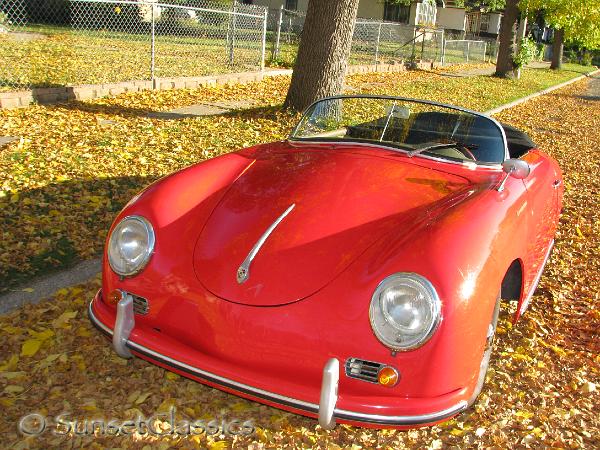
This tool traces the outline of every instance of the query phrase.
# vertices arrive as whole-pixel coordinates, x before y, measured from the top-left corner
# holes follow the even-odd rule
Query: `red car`
[[[137,356],[187,377],[246,398],[318,419],[323,428],[335,427],[335,421],[368,426],[405,428],[439,423],[467,409],[480,393],[488,366],[501,298],[518,301],[514,321],[526,310],[551,250],[561,208],[563,188],[560,168],[523,133],[478,112],[432,102],[393,97],[341,96],[323,99],[309,107],[288,140],[251,147],[188,167],[155,183],[134,198],[118,216],[109,233],[103,264],[103,286],[88,307],[92,322],[111,338],[116,352],[123,357]]]

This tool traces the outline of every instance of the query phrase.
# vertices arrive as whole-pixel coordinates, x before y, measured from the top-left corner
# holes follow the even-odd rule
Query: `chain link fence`
[[[44,0],[0,0],[0,90],[8,90],[83,84],[93,84],[172,77],[214,75],[224,73],[261,70],[265,67],[267,8],[235,3],[220,3],[201,0],[189,0],[166,3],[150,0],[60,0],[63,8],[43,8]]]
[[[390,63],[411,60],[441,61],[444,31],[440,30],[418,27],[406,24],[358,18],[355,25],[350,56],[350,64],[367,64]],[[292,67],[296,58],[297,48],[303,29],[305,18],[305,13],[278,8],[269,10],[268,22],[269,38],[272,44],[271,59],[271,64]]]
[[[477,40],[445,40],[443,48],[442,59],[442,64],[471,63],[476,63],[485,62],[487,59],[487,44],[485,41]]]

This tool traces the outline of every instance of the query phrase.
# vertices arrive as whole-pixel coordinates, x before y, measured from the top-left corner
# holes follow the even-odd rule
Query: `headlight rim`
[[[108,239],[107,252],[107,259],[112,271],[120,277],[124,278],[128,277],[132,277],[143,271],[151,259],[155,249],[156,237],[153,226],[147,218],[141,215],[132,214],[134,215],[128,215],[122,218],[113,228]],[[142,263],[131,271],[125,272],[120,271],[115,268],[111,260],[110,253],[111,243],[116,229],[127,220],[133,220],[142,224],[147,232],[148,238],[148,246],[144,253],[145,255]]]
[[[386,347],[395,352],[405,352],[414,350],[421,347],[431,339],[439,327],[442,320],[442,303],[433,284],[426,277],[414,272],[396,272],[384,278],[377,286],[373,292],[369,306],[369,317],[371,328],[376,338]],[[391,281],[398,278],[409,279],[421,284],[430,294],[433,300],[433,309],[434,319],[427,333],[411,345],[403,346],[394,345],[386,338],[382,334],[378,329],[374,321],[374,303],[379,301],[379,296]]]

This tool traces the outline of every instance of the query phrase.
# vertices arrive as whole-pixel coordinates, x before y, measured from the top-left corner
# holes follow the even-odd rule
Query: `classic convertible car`
[[[405,428],[439,423],[473,405],[482,388],[490,358],[501,299],[518,301],[514,321],[527,309],[549,255],[561,208],[563,188],[560,168],[523,133],[478,112],[427,101],[378,96],[341,96],[322,99],[308,108],[288,140],[243,149],[186,168],[151,185],[129,202],[111,227],[104,256],[102,288],[89,305],[90,318],[112,341],[115,351],[125,358],[135,355],[187,377],[246,398],[315,418],[326,429],[340,422],[365,426]]]

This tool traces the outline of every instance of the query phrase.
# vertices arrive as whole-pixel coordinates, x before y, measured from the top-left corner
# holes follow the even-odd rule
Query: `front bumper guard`
[[[173,359],[134,342],[128,339],[135,325],[132,296],[125,294],[118,303],[114,330],[112,330],[97,318],[93,311],[92,300],[89,305],[88,312],[92,324],[108,336],[112,336],[113,346],[116,352],[122,357],[129,358],[133,356],[131,350],[170,367],[221,386],[261,399],[317,415],[321,427],[325,429],[331,429],[335,427],[337,419],[353,422],[392,426],[412,426],[428,424],[438,422],[451,417],[461,412],[467,408],[467,400],[462,400],[446,409],[427,414],[399,416],[382,415],[350,411],[337,408],[340,365],[338,358],[330,358],[324,366],[319,404],[307,402],[267,391],[222,377]]]

